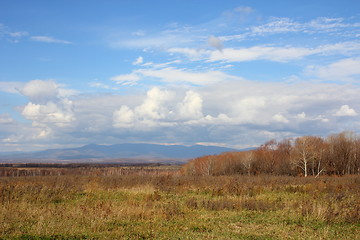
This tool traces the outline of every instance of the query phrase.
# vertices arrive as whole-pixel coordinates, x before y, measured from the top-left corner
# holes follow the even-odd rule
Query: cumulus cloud
[[[167,117],[169,115],[170,111],[167,107],[167,103],[171,101],[173,98],[173,93],[169,91],[165,90],[162,90],[156,87],[154,87],[147,92],[147,96],[143,103],[135,109],[140,118],[146,119],[157,120],[163,119]]]
[[[95,136],[102,141],[111,143],[118,139],[122,141],[151,141],[168,142],[175,141],[191,144],[195,142],[223,141],[225,143],[246,141],[236,138],[245,137],[237,131],[245,131],[257,136],[260,143],[273,132],[275,136],[286,137],[301,134],[321,134],[330,129],[334,131],[346,128],[344,121],[337,121],[337,117],[350,116],[347,121],[358,121],[356,109],[360,107],[359,88],[355,85],[343,85],[334,83],[314,82],[306,82],[299,79],[295,82],[260,82],[247,80],[218,71],[196,72],[170,67],[150,67],[138,69],[132,72],[140,81],[147,79],[160,81],[158,87],[151,86],[145,94],[140,92],[124,95],[117,94],[107,95],[79,96],[75,98],[62,92],[66,89],[55,81],[33,80],[23,85],[19,92],[31,100],[21,109],[21,114],[32,123],[26,133],[27,138],[5,132],[3,139],[33,139],[37,141],[43,141],[56,138],[78,140],[80,135],[82,140],[90,142]],[[9,129],[16,124],[3,115],[0,119]],[[333,106],[340,102],[340,108],[335,110]],[[179,86],[178,82],[187,84]]]
[[[225,83],[218,83],[198,88],[197,91],[180,89],[176,91],[163,88],[153,88],[149,90],[140,104],[133,106],[126,104],[113,111],[113,127],[118,128],[140,130],[173,126],[173,131],[179,130],[185,126],[197,131],[203,128],[213,131],[218,127],[223,130],[237,126],[249,126],[253,129],[270,129],[285,128],[297,132],[299,128],[308,128],[314,132],[329,127],[334,123],[333,118],[337,116],[351,115],[356,116],[351,108],[343,107],[335,116],[332,107],[334,103],[350,97],[354,101],[360,100],[355,90],[344,86],[333,84],[320,84],[302,82],[296,83],[271,83],[255,82],[244,80],[238,80]]]
[[[113,112],[113,126],[116,128],[127,128],[136,126],[140,126],[140,128],[152,126],[156,125],[156,120],[160,124],[161,121],[168,117],[170,111],[165,104],[172,99],[172,93],[166,90],[162,90],[156,87],[154,87],[147,92],[146,97],[140,105],[132,109],[126,105],[122,105],[119,109]]]
[[[45,104],[35,104],[30,102],[23,108],[22,114],[26,119],[32,120],[36,122],[47,123],[52,123],[60,127],[64,126],[67,124],[72,122],[75,118],[72,111],[72,101],[65,99],[56,104],[50,101]]]
[[[59,92],[59,86],[55,81],[51,80],[46,81],[42,80],[32,80],[24,85],[24,86],[20,91],[24,96],[28,97],[31,101],[38,102],[46,102],[50,100],[52,100],[58,96]]]
[[[199,94],[191,90],[186,92],[182,100],[179,100],[180,95],[173,91],[158,88],[157,86],[148,91],[142,103],[132,109],[126,105],[122,105],[119,109],[113,112],[113,126],[116,128],[129,128],[136,127],[139,129],[144,129],[144,127],[172,126],[192,120],[197,120],[203,117],[202,110],[202,99]]]
[[[113,126],[116,128],[128,128],[134,126],[135,120],[135,115],[133,111],[127,106],[123,105],[124,106],[121,106],[119,110],[114,111],[113,116]]]
[[[230,104],[232,110],[232,114],[231,114],[238,123],[251,123],[251,122],[255,123],[255,122],[259,123],[259,121],[263,121],[265,119],[258,118],[259,114],[266,105],[265,98],[260,96],[256,97],[254,97],[247,95],[242,95],[242,97],[239,97],[235,99],[234,100],[231,105]]]
[[[186,92],[186,95],[182,102],[178,105],[179,111],[179,117],[182,119],[189,119],[187,120],[195,119],[199,119],[203,117],[202,110],[202,105],[203,101],[201,97],[198,93],[195,92],[190,90]]]
[[[355,85],[344,85],[332,83],[297,82],[293,83],[277,82],[279,83],[249,81],[241,78],[226,78],[221,81],[199,87],[187,86],[172,86],[152,87],[144,94],[140,92],[124,96],[115,94],[111,95],[104,95],[84,96],[71,99],[59,96],[45,102],[33,101],[26,104],[21,111],[22,115],[32,122],[32,130],[24,131],[28,138],[41,141],[56,137],[73,141],[79,141],[79,135],[83,141],[91,142],[94,136],[102,142],[112,143],[117,140],[125,141],[136,141],[181,142],[189,144],[196,142],[217,142],[222,141],[227,144],[236,143],[261,143],[270,136],[281,137],[289,137],[301,134],[322,134],[330,129],[336,131],[346,128],[348,121],[358,121],[358,116],[355,109],[359,108],[360,97],[358,93],[360,89]],[[7,131],[3,139],[23,139],[20,133],[12,136]],[[8,128],[15,125],[5,116],[0,116],[1,121],[5,123]],[[352,105],[340,105],[339,109],[334,110],[334,104],[347,101]],[[341,116],[351,116],[346,123],[336,119]],[[244,132],[256,137],[248,139]]]
[[[338,111],[333,115],[336,116],[356,116],[358,115],[356,111],[353,109],[348,106],[350,105],[342,105]]]
[[[76,119],[73,107],[73,102],[67,98],[74,94],[73,90],[63,88],[53,80],[32,80],[25,84],[19,91],[24,96],[30,100],[26,105],[22,107],[21,115],[32,122],[32,124],[29,136],[32,135],[31,139],[46,139],[52,137],[54,134],[59,133],[58,128],[63,128],[70,127]]]
[[[230,125],[245,126],[249,125],[253,128],[266,130],[281,126],[296,132],[298,128],[307,128],[317,132],[321,129],[331,128],[336,129],[343,123],[338,122],[334,124],[334,116],[333,105],[346,99],[354,103],[360,100],[360,96],[356,93],[359,89],[358,87],[332,84],[305,82],[289,83],[276,83],[253,82],[244,80],[222,85],[217,84],[208,89],[204,92],[200,92],[203,97],[203,114],[206,115],[216,116],[220,114],[226,114],[230,120],[222,123],[228,126]],[[276,127],[272,124],[276,122]],[[317,130],[314,126],[318,126]]]

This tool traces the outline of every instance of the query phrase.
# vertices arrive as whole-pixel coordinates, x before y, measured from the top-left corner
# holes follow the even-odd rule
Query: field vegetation
[[[360,239],[360,138],[352,133],[339,133],[325,139],[311,136],[298,138],[293,140],[271,141],[252,151],[226,153],[214,156],[206,156],[195,159],[182,166],[170,166],[156,165],[132,166],[81,164],[6,164],[0,165],[0,239],[179,239],[356,239]]]
[[[132,171],[124,171],[130,167],[98,167],[87,167],[66,169],[56,168],[42,168],[43,172],[51,172],[62,171],[62,174],[0,177],[0,239],[360,239],[360,175],[350,175],[339,177],[324,176],[307,178],[301,177],[261,175],[253,176],[243,175],[221,176],[195,176],[185,175],[173,166],[163,166],[131,167]],[[28,172],[34,171],[40,173],[39,168],[32,169],[26,168]],[[16,172],[13,167],[3,167],[3,173],[6,169]],[[23,170],[24,166],[17,166]]]

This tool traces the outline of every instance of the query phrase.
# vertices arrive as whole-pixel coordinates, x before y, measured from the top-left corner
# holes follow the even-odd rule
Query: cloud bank
[[[14,144],[25,141],[39,141],[58,142],[66,139],[75,143],[80,141],[89,142],[96,136],[103,143],[110,143],[114,141],[133,142],[150,141],[154,142],[195,144],[199,142],[208,142],[221,143],[235,147],[243,147],[256,144],[261,140],[277,137],[289,137],[301,134],[312,134],[327,135],[329,130],[336,132],[346,128],[350,124],[360,128],[358,112],[360,108],[359,86],[317,82],[277,83],[266,83],[234,78],[230,80],[226,77],[215,82],[196,87],[186,87],[174,86],[149,88],[145,94],[141,93],[129,96],[114,95],[110,96],[103,95],[85,96],[61,96],[62,87],[53,80],[33,80],[24,85],[20,92],[29,99],[28,103],[22,107],[21,114],[24,118],[31,122],[31,126],[27,126],[6,115],[0,116],[2,134],[6,134],[6,129],[13,129],[12,135],[2,139],[3,143]],[[207,72],[208,76],[217,73]]]

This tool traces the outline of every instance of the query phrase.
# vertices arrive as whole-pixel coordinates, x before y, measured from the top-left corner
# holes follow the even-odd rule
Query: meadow
[[[0,239],[354,239],[360,239],[360,175],[308,177],[273,176],[267,175],[248,176],[244,175],[218,176],[186,176],[175,166],[153,167],[89,167],[69,169],[53,168],[3,168],[3,173],[8,170],[12,175],[0,177]],[[18,173],[28,171],[25,177]]]

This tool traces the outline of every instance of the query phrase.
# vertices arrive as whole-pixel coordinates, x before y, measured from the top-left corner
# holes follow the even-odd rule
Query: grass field
[[[183,176],[173,171],[173,173],[159,174],[135,174],[102,176],[97,174],[52,176],[0,177],[0,239],[353,239],[360,239],[360,176],[328,177],[313,178],[274,176],[220,176],[198,177]]]

